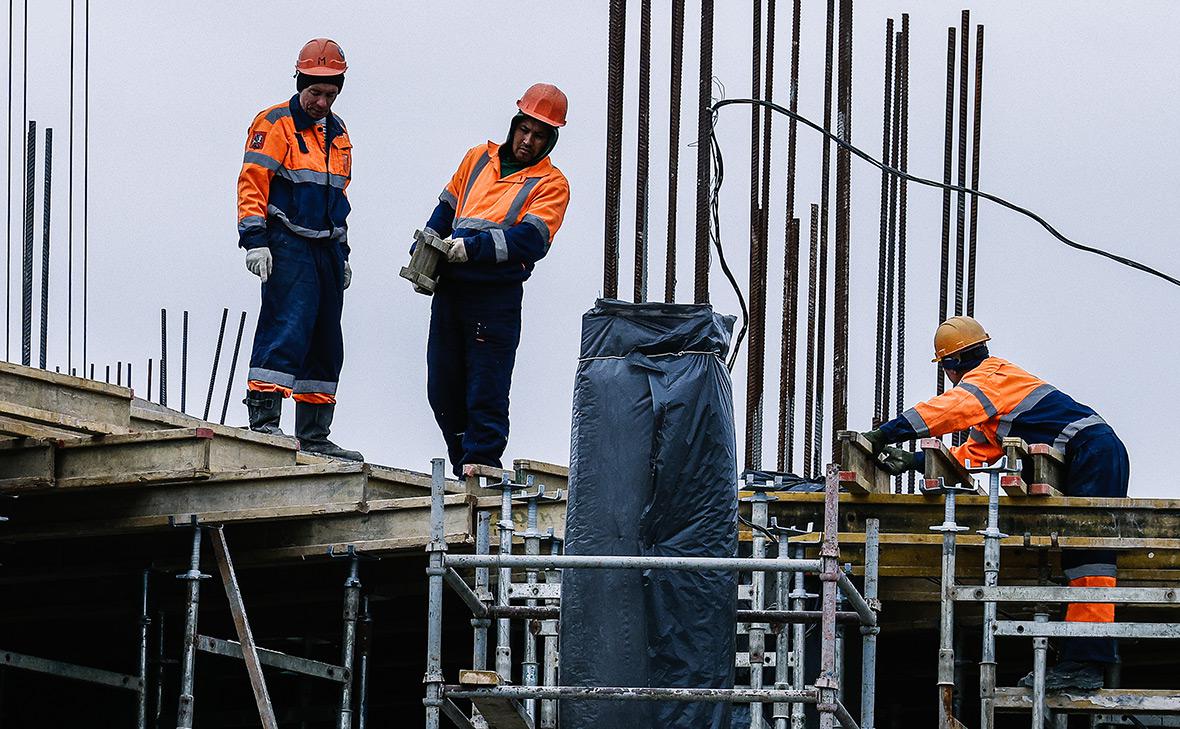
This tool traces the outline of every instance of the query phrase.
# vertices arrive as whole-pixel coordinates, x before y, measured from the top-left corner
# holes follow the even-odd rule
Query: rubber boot
[[[296,435],[301,450],[335,458],[356,461],[363,461],[365,457],[359,452],[342,448],[328,440],[335,407],[335,403],[316,404],[296,401]]]
[[[248,390],[246,397],[243,401],[248,407],[249,430],[280,436],[286,436],[280,428],[281,409],[283,397],[281,392],[267,392]]]

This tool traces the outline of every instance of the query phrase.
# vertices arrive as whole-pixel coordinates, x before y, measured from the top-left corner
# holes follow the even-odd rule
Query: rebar
[[[648,257],[648,240],[650,121],[651,41],[651,0],[641,0],[641,11],[639,61],[639,92],[637,133],[636,196],[634,272],[633,300],[637,303],[647,301]]]
[[[227,382],[224,400],[219,423],[224,424],[226,418],[232,390],[234,379],[244,328],[246,317],[246,312],[242,311],[240,316],[230,368],[227,378]]]
[[[167,310],[161,307],[161,344],[159,382],[159,397],[158,401],[161,406],[167,406]]]
[[[971,172],[971,190],[977,190],[979,186],[979,176],[981,109],[983,74],[984,26],[981,24],[976,26],[975,78]],[[966,305],[966,315],[974,316],[977,242],[978,197],[972,194],[970,206],[968,249],[968,263]]]
[[[889,420],[894,356],[893,341],[895,318],[895,282],[902,273],[897,267],[897,239],[898,177],[890,175],[889,183],[887,255],[885,277],[886,281],[884,294],[885,306],[884,329],[882,339],[884,347],[882,362],[882,389],[880,419],[882,423]],[[898,163],[900,137],[899,133],[901,101],[900,63],[895,61],[894,67],[893,96],[889,158],[891,166],[896,167]],[[901,53],[901,33],[894,33],[892,40],[895,59]]]
[[[623,124],[626,9],[626,0],[611,0],[609,17],[608,44],[608,85],[604,251],[604,269],[603,298],[618,298],[619,223],[620,211]]]
[[[794,265],[784,257],[783,330],[780,351],[779,392],[783,393],[788,391],[788,368],[793,376],[796,347],[797,315],[792,314],[787,322],[788,300],[797,314],[798,292],[790,293],[787,284],[793,270],[797,277],[798,263],[797,256]],[[790,246],[792,225],[796,228],[794,238],[798,239],[798,221],[794,214],[795,206],[795,187],[797,140],[797,121],[792,117],[788,124],[788,141],[786,175],[786,245]],[[783,471],[785,463],[793,460],[794,434],[794,393],[792,387],[790,408],[781,397],[778,415],[778,470]],[[789,92],[788,105],[792,112],[797,112],[800,22],[801,18],[801,0],[794,0],[793,5]],[[768,132],[765,142],[768,150],[766,162],[769,166],[769,148],[771,140]],[[814,316],[814,301],[810,303],[809,330],[811,326],[810,316]],[[772,114],[768,111],[766,115],[768,130]],[[809,445],[805,439],[804,449],[806,461]],[[810,405],[804,419],[811,418]],[[770,100],[770,85],[768,80],[767,100]],[[807,347],[811,348],[811,335],[809,334]],[[769,176],[766,180],[766,193],[769,189]],[[791,352],[789,359],[786,352],[789,348]],[[769,214],[767,201],[765,215]]]
[[[29,121],[27,129],[26,152],[26,170],[24,196],[24,233],[22,255],[22,365],[31,366],[31,358],[33,275],[33,243],[36,148],[36,121]]]
[[[145,395],[146,395],[145,399],[151,401],[153,367],[153,362],[149,357],[147,364],[147,386]],[[131,386],[130,378],[128,378],[128,385]],[[120,362],[120,373],[122,368]]]
[[[6,283],[5,287],[6,319],[5,360],[11,362],[11,289],[12,273],[11,269],[12,259],[12,166],[12,95],[13,61],[12,57],[14,20],[13,7],[13,0],[9,0],[8,57],[8,112],[6,123],[6,139],[9,140],[7,155],[7,202],[6,255]]]
[[[228,314],[228,308],[223,308],[220,326],[213,361],[210,374],[210,378],[206,401],[202,419],[208,421],[216,377]]]
[[[832,76],[835,35],[835,0],[828,0],[825,45],[824,126],[825,135],[822,150],[821,189],[820,193],[819,288],[817,303],[817,318],[815,421],[812,461],[813,468],[817,473],[820,468],[825,429],[824,424],[824,398],[826,361],[826,326],[828,275],[828,225],[830,185],[830,159],[831,141],[829,135],[831,128],[831,114],[833,83]]]
[[[712,116],[710,111],[713,71],[713,26],[714,0],[701,0],[700,61],[697,142],[696,201],[696,221],[694,276],[694,303],[709,303],[710,227],[709,199],[711,180],[711,164],[708,140],[711,132]]]
[[[841,145],[836,153],[836,233],[835,270],[833,312],[833,350],[832,463],[840,460],[834,434],[847,428],[847,407],[849,319],[849,287],[851,199],[851,180],[850,151]],[[852,142],[852,88],[853,0],[840,0],[838,85],[837,96],[837,137],[847,143]]]
[[[965,187],[967,183],[966,167],[967,153],[968,100],[969,46],[969,10],[964,9],[961,14],[960,51],[959,67],[958,138],[957,183],[959,187]],[[959,191],[956,200],[956,264],[955,315],[963,315],[964,293],[964,271],[966,247],[965,238],[965,213],[966,195]]]
[[[677,213],[679,148],[685,16],[684,0],[672,0],[669,146],[667,235],[665,281],[665,303],[674,303],[676,298]]]
[[[780,408],[783,414],[779,453],[779,472],[794,473],[795,411],[796,407],[798,297],[799,251],[799,219],[791,219],[788,229],[786,257],[786,278],[784,284],[786,299],[784,303],[783,324],[784,353],[783,366],[786,375]]]
[[[82,267],[83,275],[82,308],[83,317],[82,326],[82,356],[83,366],[88,360],[88,183],[89,139],[89,16],[90,1],[85,0],[84,9],[84,66],[83,145],[83,260]]]
[[[805,384],[803,475],[807,478],[812,478],[814,474],[812,445],[815,421],[813,409],[815,401],[816,349],[816,305],[818,241],[818,205],[812,204],[810,208],[810,229],[808,303]]]
[[[53,132],[52,128],[46,128],[45,133],[43,212],[42,262],[41,279],[40,357],[39,365],[44,371],[47,367],[48,318],[50,281],[50,248],[52,169],[52,154]]]
[[[873,428],[885,421],[885,409],[882,404],[883,393],[882,386],[884,363],[884,333],[887,243],[888,239],[887,215],[891,175],[883,169],[881,173],[879,243],[877,286],[876,332],[876,359],[874,389]],[[885,42],[882,141],[882,158],[886,166],[892,166],[891,152],[893,88],[893,51],[893,18],[888,18],[886,24]]]
[[[69,92],[68,157],[67,226],[67,244],[68,250],[67,273],[67,367],[72,369],[74,360],[72,347],[74,338],[73,315],[73,295],[74,291],[73,276],[74,264],[73,260],[74,246],[73,224],[74,216],[74,130],[75,112],[74,108],[75,94],[75,49],[76,43],[75,0],[70,0],[70,33]],[[157,716],[160,711],[157,706]]]
[[[187,413],[187,377],[188,355],[189,313],[186,309],[182,316],[181,369],[180,400],[182,413]]]
[[[762,434],[762,418],[765,348],[765,272],[766,246],[761,237],[760,174],[761,106],[752,103],[750,127],[749,272],[749,324],[747,354],[748,360],[747,371],[745,427],[745,467],[749,470],[759,470],[761,466]],[[762,0],[752,0],[751,98],[757,99],[761,97],[762,35]]]
[[[897,318],[897,357],[896,412],[901,413],[905,408],[904,382],[905,378],[906,283],[907,181],[903,176],[898,185],[898,246],[897,255],[898,269],[897,292],[898,309]],[[899,130],[899,169],[905,173],[908,168],[908,112],[909,88],[908,84],[909,38],[909,14],[902,13],[902,49],[899,59],[900,66],[898,76],[901,87],[901,104]],[[908,475],[909,490],[912,494],[915,489],[915,475],[911,471]],[[912,451],[916,446],[912,443],[907,447]]]
[[[943,183],[948,186],[951,182],[953,151],[953,134],[955,66],[955,27],[948,27],[947,54],[946,100],[944,136],[944,150]],[[942,206],[941,273],[940,278],[939,323],[946,321],[948,312],[950,250],[951,190],[944,186]],[[937,373],[936,393],[941,394],[945,388],[945,374],[940,366]]]

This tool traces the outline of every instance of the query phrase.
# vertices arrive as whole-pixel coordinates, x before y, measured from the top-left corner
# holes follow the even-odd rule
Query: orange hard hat
[[[298,73],[314,76],[336,76],[344,73],[348,70],[344,54],[338,43],[328,38],[316,38],[307,42],[300,51],[295,68]]]
[[[561,90],[552,84],[538,83],[531,86],[518,101],[517,105],[521,112],[554,127],[563,127],[566,123],[567,103],[567,97]]]
[[[939,325],[934,336],[935,358],[931,361],[936,362],[976,345],[990,340],[990,336],[974,318],[966,316],[954,316]]]

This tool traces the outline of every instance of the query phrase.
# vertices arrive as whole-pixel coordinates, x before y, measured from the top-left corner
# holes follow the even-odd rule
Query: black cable
[[[993,194],[957,185],[947,184],[916,176],[883,164],[870,155],[835,135],[824,130],[821,126],[802,116],[774,103],[755,99],[722,99],[711,106],[715,118],[721,107],[736,104],[755,104],[763,106],[796,120],[822,134],[861,159],[886,172],[902,179],[930,187],[975,195],[1030,218],[1039,224],[1059,241],[1072,248],[1104,257],[1129,267],[1162,279],[1176,286],[1180,286],[1180,280],[1151,267],[1120,255],[1074,241],[1063,234],[1038,214]],[[720,153],[715,134],[713,134],[714,157],[720,165]],[[714,185],[714,208],[720,186],[719,179]],[[720,252],[719,233],[715,241]]]
[[[710,239],[717,251],[720,266],[737,296],[742,316],[742,325],[739,331],[727,365],[728,371],[732,372],[749,325],[749,314],[745,298],[726,260],[720,237],[719,194],[724,178],[723,159],[715,131],[719,107],[725,104],[724,100],[714,104],[711,108],[710,137],[711,154],[714,168],[713,182],[710,194]],[[771,108],[776,108],[775,104],[770,104]]]

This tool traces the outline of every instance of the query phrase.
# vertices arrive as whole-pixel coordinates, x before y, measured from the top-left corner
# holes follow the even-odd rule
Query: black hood
[[[511,145],[514,133],[517,127],[523,120],[528,119],[538,120],[523,113],[518,113],[511,119],[509,130],[505,141],[501,146],[501,157],[503,158],[505,154],[511,154]],[[547,157],[555,147],[559,136],[559,132],[558,128],[546,124],[550,132],[549,140],[546,146],[538,156],[529,162],[526,166],[534,165]]]

